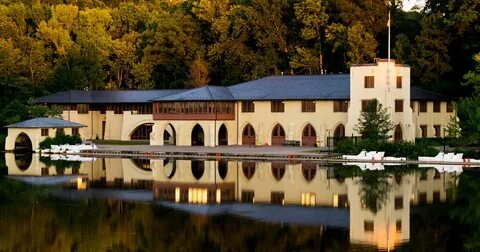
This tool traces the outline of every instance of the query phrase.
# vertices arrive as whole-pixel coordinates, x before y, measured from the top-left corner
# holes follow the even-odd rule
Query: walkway
[[[238,146],[219,146],[215,147],[193,146],[173,146],[127,145],[98,145],[98,150],[87,151],[83,153],[87,155],[106,156],[114,156],[137,157],[141,156],[156,157],[194,158],[204,158],[245,159],[263,159],[273,160],[277,159],[288,160],[292,159],[301,160],[319,160],[325,158],[328,153],[319,153],[320,148],[306,147],[278,146],[264,146],[260,147]]]

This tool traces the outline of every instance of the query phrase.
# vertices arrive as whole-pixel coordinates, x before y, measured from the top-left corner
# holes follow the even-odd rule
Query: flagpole
[[[391,38],[390,25],[391,27],[390,18],[390,10],[389,8],[388,15],[388,62],[390,62],[390,50]]]

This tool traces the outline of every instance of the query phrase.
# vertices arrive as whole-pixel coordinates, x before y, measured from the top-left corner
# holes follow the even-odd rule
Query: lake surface
[[[52,159],[37,156],[6,154],[0,166],[0,251],[374,251],[378,250],[415,251],[478,251],[480,240],[480,183],[478,170],[452,166],[430,167],[373,165],[367,164],[337,166],[312,163],[204,160],[125,159],[85,159],[81,161],[52,160],[63,158],[55,155]]]

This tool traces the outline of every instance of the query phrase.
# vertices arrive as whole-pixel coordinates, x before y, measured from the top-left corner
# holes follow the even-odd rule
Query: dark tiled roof
[[[233,95],[227,87],[215,86],[205,86],[193,89],[167,96],[161,97],[154,100],[157,101],[209,101],[213,100],[218,101],[228,101],[233,100]]]
[[[5,126],[5,128],[76,128],[85,127],[87,126],[81,124],[63,120],[55,118],[39,117],[40,118],[36,118],[16,123]]]
[[[89,91],[72,90],[68,91],[60,92],[50,95],[37,98],[37,103],[70,104],[68,103],[75,104],[84,103],[88,104],[97,103],[95,104],[108,103],[147,103],[157,98],[182,92],[185,90],[126,90],[104,91]]]
[[[314,75],[303,76],[299,75],[295,76],[272,76],[231,86],[229,88],[236,100],[285,100],[308,99],[328,100],[345,99],[350,99],[350,89],[349,87],[350,77],[347,73],[343,75],[322,75],[312,76]]]
[[[41,97],[37,99],[38,103],[66,104],[93,103],[103,104],[112,103],[148,103],[152,101],[198,101],[215,100],[219,101],[242,100],[342,100],[350,100],[350,75],[344,74],[342,75],[323,75],[272,76],[263,78],[234,85],[229,87],[211,86],[206,86],[194,89],[186,90],[145,90],[115,91],[70,91],[60,92],[47,96]],[[411,86],[411,100],[454,100],[457,98],[450,96],[428,91],[417,87]]]
[[[440,101],[449,101],[456,100],[459,98],[452,96],[438,93],[423,89],[420,88],[415,86],[411,86],[411,92],[410,96],[411,100]]]

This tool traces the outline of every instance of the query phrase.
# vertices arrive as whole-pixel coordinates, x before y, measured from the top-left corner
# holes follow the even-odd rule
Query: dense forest
[[[476,0],[427,0],[424,7],[405,12],[402,8],[402,1],[365,0],[119,0],[0,0],[0,105],[3,110],[0,114],[2,125],[10,121],[11,114],[20,115],[11,108],[26,104],[28,98],[68,89],[146,89],[185,88],[206,85],[228,85],[275,74],[330,74],[347,72],[350,64],[373,62],[374,57],[387,58],[387,33],[388,10],[391,10],[392,58],[412,66],[412,84],[436,91],[459,95],[469,93],[474,88],[462,84],[467,73],[475,70],[474,55],[480,51],[480,2]]]

